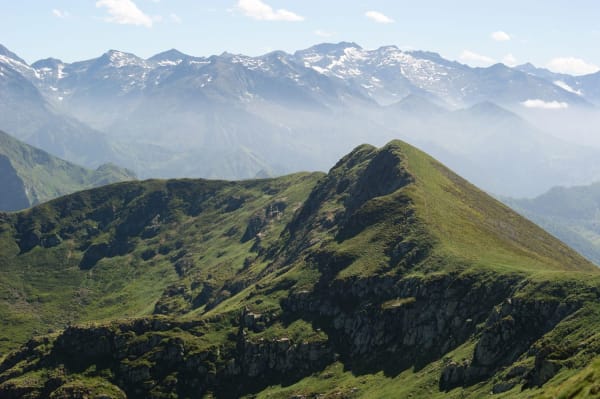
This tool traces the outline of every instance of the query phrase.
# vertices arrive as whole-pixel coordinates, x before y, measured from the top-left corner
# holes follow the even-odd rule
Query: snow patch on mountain
[[[129,66],[136,66],[144,68],[151,68],[151,66],[144,60],[134,55],[115,50],[112,50],[107,53],[111,66],[117,68],[123,68]]]
[[[157,65],[160,66],[175,66],[180,64],[183,60],[182,59],[178,59],[176,60],[165,60],[157,62]]]
[[[569,104],[565,102],[553,101],[546,101],[539,99],[530,99],[523,102],[522,101],[522,105],[527,108],[550,110],[566,109],[569,108]]]
[[[571,93],[576,94],[580,96],[583,96],[583,92],[581,90],[577,90],[572,87],[565,82],[563,81],[558,80],[553,82],[555,85]]]
[[[26,64],[16,59],[0,54],[0,63],[4,64],[10,68],[17,71],[22,75],[30,79],[38,79],[39,75],[37,71]]]
[[[148,87],[154,88],[163,82],[174,82],[181,78],[188,79],[198,88],[203,88],[208,82],[202,76],[207,73],[225,79],[240,79],[241,91],[250,90],[250,94],[258,94],[252,82],[258,74],[270,79],[286,80],[304,93],[320,93],[313,97],[325,105],[329,100],[322,96],[341,98],[359,97],[361,101],[370,98],[382,105],[389,105],[411,94],[432,98],[451,108],[457,108],[488,100],[517,104],[528,98],[552,102],[575,104],[585,102],[585,86],[567,76],[546,79],[515,68],[493,66],[489,68],[472,68],[443,58],[436,53],[403,50],[395,46],[385,46],[371,51],[352,43],[343,42],[335,44],[322,44],[291,54],[278,51],[255,57],[225,53],[207,58],[189,56],[173,49],[156,55],[146,60],[129,53],[112,50],[95,59],[68,64],[55,59],[41,60],[29,66],[0,52],[0,64],[20,72],[40,89],[55,98],[59,94],[66,99],[99,84],[105,92],[117,95],[140,93]],[[261,97],[242,95],[244,99]],[[517,81],[525,84],[513,85]],[[243,69],[250,74],[244,75]]]

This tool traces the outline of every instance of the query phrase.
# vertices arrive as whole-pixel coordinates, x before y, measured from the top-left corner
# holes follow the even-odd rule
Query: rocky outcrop
[[[338,162],[324,179],[315,187],[295,218],[288,227],[291,235],[299,235],[306,231],[321,228],[327,229],[335,225],[343,226],[361,206],[371,199],[390,194],[411,183],[412,178],[405,168],[401,168],[402,160],[399,154],[388,148],[377,151],[375,147],[364,145],[359,147]],[[326,203],[344,204],[336,212],[330,215],[323,211]]]
[[[166,389],[170,392],[177,392],[187,397],[198,397],[208,391],[219,391],[221,397],[235,397],[284,379],[297,379],[323,368],[335,360],[334,352],[325,340],[295,342],[286,336],[270,339],[253,339],[248,334],[248,328],[257,330],[257,324],[265,320],[263,315],[244,312],[238,319],[239,333],[223,344],[201,347],[202,337],[206,332],[207,323],[201,321],[177,322],[162,318],[140,319],[130,323],[124,323],[107,326],[68,327],[56,340],[50,352],[43,353],[39,350],[49,343],[33,341],[6,360],[0,373],[0,392],[6,397],[18,397],[26,392],[35,397],[43,397],[42,391],[26,386],[19,387],[3,382],[10,379],[12,374],[6,372],[25,359],[35,357],[46,367],[54,367],[58,364],[63,364],[65,375],[86,369],[93,365],[99,370],[106,369],[114,376],[109,381],[128,395],[129,399],[155,397],[156,389]],[[51,390],[46,387],[45,392],[84,392],[80,389],[65,385],[70,378],[55,380]]]
[[[335,337],[336,349],[355,364],[362,363],[364,367],[380,367],[385,364],[389,371],[399,371],[411,366],[421,367],[460,345],[477,331],[476,326],[486,320],[496,305],[510,294],[515,280],[510,278],[501,281],[487,280],[482,284],[482,276],[460,277],[456,275],[441,275],[436,278],[412,278],[376,277],[365,279],[338,280],[313,292],[298,292],[283,302],[284,310],[295,312],[312,319],[328,320],[327,325],[323,326],[331,337]],[[393,353],[393,363],[388,361]]]
[[[535,300],[528,300],[520,298],[507,298],[502,304],[494,308],[487,319],[476,345],[472,359],[459,363],[451,362],[443,369],[440,381],[440,388],[446,390],[459,386],[466,386],[480,381],[492,375],[502,367],[512,364],[521,355],[530,348],[532,344],[566,317],[581,307],[581,303],[562,301],[557,299]],[[545,356],[538,354],[536,358],[536,365],[530,379],[532,384],[540,386],[557,373],[561,366],[545,360]]]
[[[283,200],[279,199],[268,205],[263,209],[254,214],[249,220],[245,231],[240,241],[244,243],[256,238],[260,239],[260,235],[272,220],[281,218],[288,204]]]
[[[88,270],[95,266],[101,259],[125,255],[134,247],[126,239],[122,240],[117,240],[115,239],[108,243],[101,243],[90,245],[86,250],[79,264],[79,268],[83,270]]]
[[[256,314],[247,309],[242,312],[240,319],[240,324],[237,341],[237,351],[239,355],[232,361],[228,362],[226,375],[231,376],[246,376],[255,380],[253,385],[260,381],[265,384],[270,384],[274,380],[289,379],[293,375],[294,377],[307,375],[316,370],[320,370],[334,361],[336,356],[329,342],[320,340],[296,342],[285,336],[269,340],[263,338],[251,339],[249,332],[261,332],[277,319],[274,315]]]
[[[440,388],[444,390],[473,384],[491,376],[503,367],[512,363],[531,347],[533,343],[567,316],[577,310],[582,304],[558,300],[528,300],[512,297],[519,278],[506,276],[496,280],[491,275],[475,274],[470,276],[446,275],[424,278],[406,278],[380,277],[365,279],[338,280],[315,291],[297,292],[282,302],[284,309],[324,323],[323,327],[333,339],[334,348],[355,368],[378,369],[384,368],[388,373],[396,373],[410,367],[420,368],[432,361],[442,358],[446,353],[472,339],[477,339],[472,358],[460,362],[447,361],[441,373]],[[530,377],[540,386],[559,370],[558,363],[543,359],[536,360],[535,374]],[[506,390],[513,381],[496,386],[496,391]]]
[[[252,216],[249,220],[245,231],[240,241],[244,243],[249,241],[256,237],[268,224],[268,221],[265,215],[261,212]]]

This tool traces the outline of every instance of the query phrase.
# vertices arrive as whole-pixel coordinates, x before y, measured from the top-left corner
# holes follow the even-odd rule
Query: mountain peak
[[[314,53],[327,54],[334,54],[343,53],[347,49],[352,48],[350,49],[362,50],[362,47],[357,44],[353,42],[347,42],[344,41],[336,43],[321,43],[310,47],[304,50],[297,51],[294,55],[297,55],[314,52]]]
[[[530,62],[528,62],[523,64],[515,66],[516,69],[524,70],[531,69],[537,69],[537,67],[533,64]]]
[[[434,115],[440,113],[445,112],[445,109],[432,101],[422,96],[414,94],[410,94],[399,101],[389,106],[394,109],[406,112],[413,114],[430,115]]]
[[[135,65],[139,66],[141,65],[145,65],[145,60],[139,57],[134,54],[111,49],[102,55],[98,60],[101,64],[108,64],[114,67],[119,68],[127,66]]]
[[[289,54],[284,51],[280,50],[276,50],[267,53],[262,56],[262,58],[273,58],[278,59],[285,58],[289,56]]]
[[[555,73],[545,68],[538,67],[531,63],[526,63],[514,67],[513,69],[532,75],[536,76],[547,77],[552,79],[557,77],[562,74]]]
[[[332,43],[321,43],[314,46],[312,48],[325,50],[332,49],[342,49],[349,48],[362,49],[362,47],[356,43],[354,42],[340,41],[342,42]]]
[[[112,59],[127,58],[140,58],[135,55],[134,54],[121,51],[120,50],[110,49],[103,55],[107,55],[107,56]]]
[[[4,46],[0,44],[0,55],[3,56],[7,57],[20,63],[27,65],[27,62],[23,60],[23,59],[19,57]]]
[[[391,268],[410,268],[417,271],[422,267],[432,270],[427,258],[440,256],[446,260],[440,271],[450,272],[467,268],[492,270],[510,257],[510,268],[516,272],[536,270],[573,270],[596,271],[595,267],[539,228],[466,181],[426,154],[405,142],[394,140],[380,148],[362,144],[339,161],[315,187],[305,203],[289,226],[289,233],[298,243],[291,251],[304,251],[316,242],[320,251],[335,251],[330,256],[336,259],[335,250],[343,247],[344,254],[354,254],[352,264],[338,274],[339,278],[350,278],[380,273]],[[378,248],[398,248],[390,251],[390,257],[374,259]],[[377,244],[356,238],[365,232],[371,237],[379,237]],[[473,223],[474,219],[480,221],[485,214],[485,221]]]
[[[465,110],[474,115],[484,115],[488,117],[519,118],[517,115],[502,107],[491,101],[483,101],[473,105]]]
[[[35,62],[31,65],[36,70],[44,68],[56,69],[59,66],[64,64],[62,60],[54,58],[45,58],[47,59],[42,59]]]
[[[449,60],[443,57],[438,53],[429,51],[415,50],[411,50],[406,52],[416,58],[431,61],[438,64],[446,66],[454,66],[459,65],[457,62]]]
[[[149,58],[148,57],[148,61],[155,62],[167,61],[171,61],[175,62],[187,59],[192,57],[172,47],[172,49],[159,53]]]
[[[496,63],[488,67],[486,68],[491,71],[506,70],[512,70],[512,69],[503,63],[499,62],[500,63]]]

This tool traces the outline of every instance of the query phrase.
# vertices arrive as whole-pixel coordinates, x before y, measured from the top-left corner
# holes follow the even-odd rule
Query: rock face
[[[372,366],[379,364],[392,354],[394,361],[389,367],[401,370],[410,366],[422,367],[463,343],[476,331],[476,326],[486,320],[496,304],[509,295],[512,281],[492,282],[487,285],[481,285],[478,278],[464,279],[449,275],[432,281],[412,279],[378,278],[331,283],[312,293],[301,293],[287,299],[284,303],[284,309],[311,315],[316,318],[326,318],[329,322],[327,328],[330,336],[336,337],[339,350],[349,357]],[[399,304],[394,306],[394,300]]]
[[[526,301],[512,297],[517,277],[494,281],[480,275],[465,277],[448,275],[435,279],[424,280],[417,278],[404,279],[378,278],[329,283],[312,292],[302,292],[285,299],[283,307],[292,312],[298,312],[312,319],[324,320],[323,327],[334,340],[336,350],[357,365],[370,369],[382,367],[393,373],[412,367],[421,368],[471,339],[475,334],[478,338],[472,358],[462,363],[451,362],[441,371],[440,388],[444,390],[473,384],[489,377],[501,368],[514,362],[540,337],[581,306],[579,302],[543,301]]]
[[[555,300],[541,301],[529,301],[516,298],[509,298],[489,314],[475,348],[472,359],[459,364],[455,363],[450,363],[443,369],[440,381],[440,388],[446,390],[475,383],[485,379],[490,376],[501,367],[510,365],[534,343],[539,338],[554,327],[567,316],[581,307],[581,303],[575,302],[563,302]],[[541,361],[536,359],[535,372],[534,384],[539,386],[555,375],[558,369],[549,364],[540,365]],[[508,386],[500,385],[495,389],[501,391]]]
[[[198,397],[210,390],[219,392],[225,397],[236,397],[240,394],[265,386],[293,374],[296,378],[320,370],[334,361],[334,353],[326,341],[296,342],[288,338],[253,341],[246,339],[244,332],[246,314],[242,314],[237,321],[240,333],[231,340],[228,351],[224,352],[217,346],[202,348],[197,346],[204,333],[205,322],[180,323],[161,319],[142,319],[129,324],[120,324],[107,327],[69,327],[59,336],[50,352],[44,355],[39,352],[38,342],[30,342],[28,348],[9,357],[0,369],[0,373],[29,357],[42,355],[46,365],[52,365],[57,361],[62,362],[67,369],[85,369],[95,364],[111,370],[113,383],[121,388],[129,398],[147,398],[160,397],[160,390],[166,390],[188,397]],[[9,384],[1,384],[7,379],[3,376],[0,380],[0,395],[18,395],[24,393]],[[34,397],[41,395],[46,387],[28,393]],[[185,331],[189,333],[179,337],[172,330]],[[64,384],[63,380],[55,389]]]
[[[7,358],[0,367],[0,394],[15,398],[26,392],[9,383],[13,367],[27,359],[37,359],[47,367],[65,367],[69,370],[84,370],[94,365],[111,371],[110,383],[124,392],[128,398],[161,398],[160,392],[176,392],[183,397],[197,397],[211,391],[226,399],[258,391],[269,385],[297,380],[325,368],[339,358],[361,373],[382,369],[391,376],[412,367],[419,369],[468,341],[477,340],[471,358],[460,362],[448,361],[440,372],[440,390],[472,385],[489,377],[517,360],[545,333],[582,305],[578,302],[530,301],[512,297],[518,277],[497,281],[478,275],[445,275],[435,279],[382,277],[322,283],[317,290],[298,292],[282,300],[283,315],[266,315],[244,310],[231,321],[237,331],[220,344],[205,346],[203,337],[211,333],[213,323],[224,323],[224,319],[184,322],[166,318],[149,318],[102,327],[68,327],[51,346],[48,340],[33,341]],[[300,317],[312,322],[330,338],[299,341],[283,335],[275,338],[258,338],[254,337],[284,319]],[[537,353],[534,367],[512,372],[533,385],[541,385],[556,374],[561,366],[549,359],[552,349]],[[512,389],[518,382],[514,377],[493,387],[495,394]],[[26,391],[33,397],[41,397],[43,391]],[[56,390],[65,384],[66,380],[57,383]]]

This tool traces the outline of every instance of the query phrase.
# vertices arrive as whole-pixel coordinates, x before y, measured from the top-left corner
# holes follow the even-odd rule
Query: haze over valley
[[[335,44],[321,44],[290,54],[278,51],[255,57],[225,53],[208,57],[197,57],[170,50],[145,59],[113,49],[94,59],[70,63],[51,58],[28,64],[6,48],[1,49],[2,91],[0,127],[17,138],[67,160],[94,168],[109,161],[132,170],[141,178],[195,177],[237,179],[279,175],[301,170],[328,170],[336,160],[355,146],[367,142],[379,145],[398,137],[428,151],[489,192],[502,196],[533,197],[555,186],[593,183],[600,175],[600,157],[594,124],[583,127],[584,122],[598,118],[599,73],[582,76],[556,74],[527,65],[510,68],[500,63],[486,68],[473,68],[429,52],[403,50],[391,45],[368,51],[354,43],[342,42]],[[559,134],[558,126],[573,126]]]

